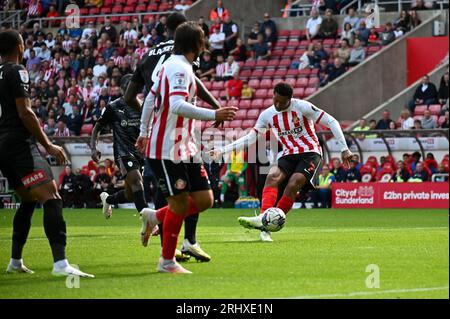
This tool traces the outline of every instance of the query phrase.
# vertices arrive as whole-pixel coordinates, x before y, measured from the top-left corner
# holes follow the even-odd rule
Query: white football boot
[[[156,217],[156,210],[155,210],[148,208],[144,208],[140,213],[141,218],[142,222],[142,226],[140,235],[142,244],[145,247],[147,247],[149,241],[154,229],[158,224],[159,223]]]
[[[103,192],[100,194],[100,198],[102,203],[103,216],[104,215],[106,219],[110,219],[112,215],[112,208],[110,203],[109,205],[106,201],[106,200],[109,196],[109,194],[105,192]]]
[[[249,229],[255,229],[264,230],[264,228],[262,222],[262,216],[260,213],[259,215],[252,217],[243,217],[243,216],[238,218],[238,221],[240,224],[242,226]]]
[[[172,273],[187,274],[191,274],[193,273],[183,267],[177,262],[176,263],[175,259],[172,260],[168,260],[164,259],[161,257],[158,264],[157,268],[157,272],[164,273]]]
[[[198,261],[205,262],[209,262],[211,259],[210,255],[209,255],[202,249],[198,243],[192,244],[190,243],[188,239],[184,239],[183,245],[181,251],[184,254],[189,255],[193,257]]]
[[[271,233],[268,231],[263,231],[265,230],[261,231],[260,236],[261,241],[266,242],[273,242],[273,239],[271,237]]]
[[[15,260],[11,259],[7,267],[6,272],[7,273],[11,274],[12,273],[24,273],[33,274],[34,272],[26,267],[23,263],[23,261],[22,259],[18,260]]]
[[[52,275],[59,277],[75,276],[87,278],[94,278],[95,276],[91,274],[85,273],[76,268],[72,266],[68,263],[67,259],[63,260],[62,260],[55,263],[52,271]]]

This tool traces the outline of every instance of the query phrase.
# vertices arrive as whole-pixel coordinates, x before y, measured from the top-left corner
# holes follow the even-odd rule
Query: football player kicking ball
[[[278,196],[278,190],[280,185],[286,184],[283,194],[277,205],[286,214],[290,211],[293,205],[297,192],[303,188],[307,190],[314,186],[314,181],[322,160],[322,151],[314,127],[314,123],[321,124],[330,128],[340,147],[344,164],[348,164],[353,156],[346,143],[341,127],[335,118],[306,101],[292,98],[293,90],[291,86],[286,83],[280,83],[275,86],[273,100],[274,105],[263,111],[260,115],[253,130],[247,135],[220,149],[211,151],[210,155],[215,158],[219,158],[223,154],[242,148],[247,144],[253,144],[257,139],[259,134],[265,134],[266,129],[272,129],[282,146],[282,151],[278,154],[277,165],[271,168],[266,179],[262,195],[261,214],[255,217],[241,217],[237,220],[242,226],[261,230],[261,241],[272,241],[270,234],[262,225],[262,214],[267,209],[275,206]]]
[[[44,229],[51,248],[54,262],[52,274],[56,276],[66,276],[95,277],[81,271],[70,265],[65,255],[66,241],[66,226],[63,216],[63,204],[49,165],[41,155],[36,144],[36,140],[45,148],[48,153],[56,158],[59,164],[67,163],[67,158],[62,148],[51,143],[40,126],[38,119],[32,109],[29,94],[30,79],[26,70],[20,63],[23,59],[24,45],[21,35],[17,31],[9,30],[0,33],[0,56],[2,61],[0,68],[0,170],[21,200],[21,204],[14,217],[13,225],[12,248],[11,258],[7,268],[7,273],[34,273],[23,264],[22,253],[30,231],[32,217],[37,201],[43,205],[43,219]]]
[[[125,188],[110,196],[107,192],[102,192],[100,195],[103,207],[103,213],[106,219],[111,218],[112,212],[111,205],[130,202],[133,201],[138,212],[147,207],[144,195],[143,180],[141,173],[141,169],[143,165],[143,158],[141,152],[135,148],[136,141],[140,133],[140,120],[141,114],[126,104],[123,97],[121,97],[107,104],[94,128],[91,139],[92,159],[98,163],[101,156],[101,152],[97,148],[98,135],[103,128],[108,125],[112,128],[113,134],[113,145],[115,161],[120,169],[122,175],[125,179]],[[132,76],[133,75],[129,74],[122,77],[120,84],[122,96],[125,91]]]
[[[156,211],[146,208],[141,212],[142,222],[141,239],[144,246],[148,243],[153,227],[159,224],[163,223],[163,240],[162,253],[157,268],[157,272],[172,273],[191,273],[176,262],[174,256],[178,238],[183,221],[188,216],[199,213],[213,206],[213,193],[210,186],[207,173],[202,164],[199,146],[194,134],[195,126],[195,119],[202,120],[219,121],[232,120],[237,109],[233,107],[226,107],[216,110],[201,108],[192,104],[196,94],[195,76],[192,69],[192,64],[204,49],[205,42],[204,33],[197,23],[191,22],[185,22],[177,28],[175,34],[173,55],[164,63],[158,79],[154,84],[146,98],[141,119],[141,133],[137,143],[138,147],[142,150],[146,148],[146,154],[150,165],[157,178],[159,189],[166,198],[169,205]],[[150,115],[153,111],[151,132],[149,132]]]

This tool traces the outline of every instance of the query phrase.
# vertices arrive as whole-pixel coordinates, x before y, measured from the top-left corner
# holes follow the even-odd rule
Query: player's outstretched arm
[[[214,110],[198,107],[186,101],[185,100],[183,95],[171,95],[170,98],[170,111],[175,114],[188,118],[207,121],[209,120],[213,121],[213,120],[221,122],[225,121],[229,121],[233,119],[238,108],[234,107],[226,107]]]
[[[311,103],[307,102],[304,106],[302,112],[307,117],[311,119],[316,123],[323,125],[331,130],[334,136],[337,141],[341,151],[342,160],[344,164],[348,166],[350,161],[352,161],[353,155],[349,149],[346,142],[342,129],[338,121],[332,116],[326,112],[316,107]]]
[[[239,150],[243,149],[246,145],[250,145],[257,141],[258,134],[256,129],[252,129],[248,134],[238,139],[232,143],[225,146],[219,149],[212,150],[208,153],[210,157],[211,157],[215,160],[219,159],[222,155],[230,152],[234,150],[238,151]]]
[[[147,145],[149,135],[149,131],[151,116],[153,112],[154,105],[156,98],[156,94],[154,90],[157,87],[155,82],[154,87],[150,91],[145,99],[142,111],[141,118],[140,135],[137,140],[135,146],[140,152],[144,153],[145,149]]]
[[[198,89],[197,94],[200,98],[214,109],[219,109],[221,106],[220,102],[213,96],[198,77],[195,77],[196,81],[197,89]]]
[[[99,122],[97,122],[93,130],[90,143],[91,153],[91,157],[94,162],[98,163],[101,157],[101,153],[97,148],[98,136],[103,127],[103,125]]]
[[[27,129],[46,150],[49,154],[53,156],[57,159],[58,163],[63,164],[67,162],[67,158],[65,153],[62,147],[52,144],[40,126],[39,120],[36,115],[33,111],[31,107],[31,100],[27,97],[15,98],[17,111],[24,125]]]

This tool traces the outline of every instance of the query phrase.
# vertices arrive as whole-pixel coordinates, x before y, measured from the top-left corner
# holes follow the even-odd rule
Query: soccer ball
[[[263,214],[262,219],[262,223],[265,229],[272,232],[276,232],[282,229],[284,226],[286,219],[285,213],[280,209],[279,208],[271,207],[273,208],[268,208]]]

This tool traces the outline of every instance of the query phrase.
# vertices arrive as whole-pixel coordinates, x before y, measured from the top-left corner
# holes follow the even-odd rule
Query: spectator
[[[80,169],[76,169],[75,182],[76,185],[75,190],[75,194],[74,204],[75,208],[92,207],[91,203],[91,195],[93,184],[91,180],[88,175],[88,172],[84,172]]]
[[[284,18],[293,17],[297,17],[299,12],[294,10],[299,8],[300,7],[296,4],[292,4],[294,0],[287,0],[286,2],[282,16]],[[290,11],[291,10],[293,11]]]
[[[124,40],[128,43],[136,41],[138,38],[138,33],[134,28],[133,30],[132,25],[129,21],[128,23],[127,21],[125,33],[124,31],[123,36],[123,40]]]
[[[186,0],[180,0],[180,2],[174,6],[174,10],[177,11],[181,11],[183,12],[189,9],[190,5],[186,3]]]
[[[334,56],[335,58],[339,58],[341,60],[342,64],[346,65],[350,57],[351,51],[348,40],[346,39],[344,39],[340,41],[340,45],[338,49],[334,51]]]
[[[47,46],[50,50],[52,50],[56,43],[55,39],[54,38],[52,33],[50,31],[48,34],[47,32],[46,40],[44,41]]]
[[[145,44],[143,40],[141,40],[138,42],[139,44],[138,48],[135,51],[135,53],[139,60],[141,60],[147,52],[148,52],[149,48],[145,46]]]
[[[360,21],[359,25],[358,25],[357,29],[354,30],[355,36],[355,38],[359,39],[364,45],[367,45],[368,43],[369,38],[370,34],[370,30],[366,27],[366,25],[365,21]]]
[[[399,17],[394,23],[395,26],[398,30],[399,28],[405,33],[409,31],[410,31],[411,26],[410,25],[410,17],[409,13],[405,10],[402,10]]]
[[[378,46],[380,43],[380,37],[378,32],[377,32],[375,27],[373,26],[370,30],[369,37],[368,35],[367,45],[372,46]]]
[[[319,67],[321,61],[324,60],[328,60],[329,56],[325,49],[324,50],[323,46],[321,42],[315,42],[313,45],[314,49],[311,57],[311,50],[312,49],[308,48],[308,55],[310,58],[310,64],[314,67]]]
[[[326,59],[321,60],[321,61],[317,72],[319,80],[319,86],[322,87],[328,84],[328,78],[329,74],[333,67],[333,65],[328,63]]]
[[[361,132],[367,131],[370,129],[365,118],[363,118],[359,120],[359,124],[355,129],[354,127],[354,131],[363,131]],[[364,133],[362,134],[357,134],[356,137],[357,139],[361,140],[361,141],[365,139],[365,135]]]
[[[442,163],[441,163],[438,168],[436,172],[432,175],[432,181],[437,182],[448,182],[449,180],[449,175],[446,166]]]
[[[258,37],[258,43],[254,45],[253,50],[253,55],[256,60],[267,60],[271,57],[271,52],[268,45],[264,40],[264,34],[259,32]]]
[[[437,122],[436,121],[431,115],[431,111],[427,109],[427,110],[424,111],[424,115],[422,118],[421,123],[421,127],[424,129],[433,129],[438,128]]]
[[[241,99],[245,99],[247,100],[252,99],[253,95],[253,88],[252,88],[248,85],[248,81],[244,80],[246,81],[243,81],[243,87],[241,93]]]
[[[344,168],[343,168],[339,159],[337,158],[336,158],[332,160],[332,164],[333,168],[331,169],[331,173],[334,175],[336,183],[337,182],[344,182],[346,178],[346,172]]]
[[[107,191],[111,183],[111,176],[107,174],[105,165],[99,165],[99,173],[95,176],[94,181],[94,188],[96,192],[97,197],[101,192],[106,191]]]
[[[68,137],[71,135],[69,130],[66,126],[65,122],[62,120],[58,120],[57,127],[54,133],[54,136],[57,137]]]
[[[238,37],[238,27],[236,23],[232,21],[230,15],[226,16],[222,25],[222,31],[225,35],[224,45],[225,45],[226,52],[230,52],[232,50],[236,47],[236,41]]]
[[[27,12],[27,20],[33,20],[33,18],[38,18],[42,16],[43,10],[40,0],[31,0],[28,5]]]
[[[255,23],[249,35],[248,34],[248,38],[247,42],[251,50],[253,50],[254,45],[258,43],[258,37],[260,26],[259,22],[255,22]]]
[[[414,125],[413,129],[416,130],[422,130],[423,128],[421,122],[421,120],[420,120],[416,119],[418,120],[414,120]],[[418,136],[420,136],[419,134]]]
[[[350,161],[350,166],[346,173],[346,176],[345,181],[348,182],[361,182],[361,175],[359,171],[356,167],[356,163],[354,161]]]
[[[218,54],[217,57],[217,61],[215,69],[214,78],[215,81],[222,81],[224,80],[226,64],[224,61],[224,57],[223,54]]]
[[[410,174],[408,169],[404,161],[398,161],[397,164],[397,169],[393,176],[391,180],[395,182],[407,182],[410,178]]]
[[[239,66],[237,62],[235,62],[233,56],[229,56],[227,59],[227,61],[225,64],[224,76],[224,80],[229,80],[235,78],[236,74],[240,73],[239,72]]]
[[[226,16],[230,15],[229,14],[228,10],[223,6],[223,2],[222,0],[218,0],[216,8],[215,8],[210,11],[210,21],[215,21],[217,18],[221,20],[222,21],[224,21]]]
[[[28,71],[32,70],[34,65],[36,65],[36,70],[40,67],[40,63],[41,59],[38,57],[36,55],[34,50],[30,50],[30,56],[26,63],[26,67]]]
[[[396,37],[396,36],[394,33],[393,27],[391,22],[387,22],[389,23],[386,23],[384,31],[381,36],[381,45],[385,46],[395,41]]]
[[[275,45],[277,41],[277,37],[276,35],[271,32],[273,32],[271,28],[267,26],[264,32],[265,37],[265,41],[271,49],[272,48],[275,46]]]
[[[414,172],[416,169],[417,164],[419,163],[422,156],[420,152],[416,151],[411,155],[411,159],[409,161],[411,170]]]
[[[333,39],[337,37],[338,29],[338,24],[336,20],[334,19],[332,10],[331,9],[327,9],[325,13],[325,17],[322,21],[319,28],[319,36],[323,39]]]
[[[360,63],[365,60],[365,51],[359,39],[355,39],[353,48],[351,49],[350,56],[348,63],[349,66],[354,66]]]
[[[330,70],[327,78],[328,82],[332,82],[333,81],[337,78],[344,74],[346,70],[344,65],[342,64],[342,60],[339,58],[335,58],[334,63]]]
[[[413,173],[413,174],[409,180],[409,182],[426,182],[428,179],[428,174],[424,168],[424,166],[422,162],[418,162],[420,163],[417,163],[416,167]]]
[[[311,195],[313,203],[313,208],[319,208],[319,201],[321,208],[331,208],[331,202],[332,198],[331,191],[331,184],[337,180],[327,165],[322,166],[322,171],[318,178],[318,183],[315,190],[311,191]]]
[[[97,78],[101,76],[102,75],[106,75],[107,71],[107,67],[105,64],[105,60],[103,57],[99,57],[98,59],[98,63],[94,66],[93,71],[93,75]]]
[[[200,66],[198,70],[196,70],[196,73],[197,77],[204,81],[205,80],[211,80],[212,77],[215,71],[215,62],[212,60],[211,55],[209,51],[205,51],[202,55],[200,61]]]
[[[56,123],[54,118],[48,118],[47,122],[44,126],[44,131],[47,136],[53,136],[55,133],[57,126],[56,128]]]
[[[158,22],[156,23],[155,28],[157,32],[158,36],[159,36],[162,38],[166,38],[167,32],[166,34],[167,16],[165,15],[161,15]]]
[[[415,11],[418,10],[425,10],[432,9],[434,4],[432,3],[435,1],[431,0],[414,0],[411,5],[411,9]]]
[[[58,11],[57,13],[56,9],[54,5],[51,5],[49,8],[49,10],[46,16],[48,18],[55,18],[59,16]],[[61,21],[57,20],[49,20],[47,26],[50,27],[56,27],[59,23]]]
[[[201,16],[198,21],[198,23],[202,29],[206,38],[210,37],[209,36],[209,28],[207,24],[206,24],[203,16]]]
[[[242,39],[240,38],[239,37],[236,41],[236,47],[228,53],[233,56],[235,60],[236,61],[240,62],[241,61],[246,61],[247,57],[247,49]]]
[[[390,117],[390,113],[388,110],[384,110],[382,114],[382,119],[379,120],[376,127],[377,130],[387,130],[389,127],[391,121],[392,123],[392,119]]]
[[[448,129],[449,127],[449,111],[447,110],[444,115],[445,117],[445,121],[442,123],[441,128],[445,128]]]
[[[427,153],[426,155],[425,164],[431,172],[432,174],[437,172],[438,168],[438,164],[434,157],[433,153]]]
[[[401,128],[403,130],[408,130],[413,129],[414,125],[414,119],[412,118],[408,109],[403,109],[400,116]]]
[[[260,32],[264,33],[267,28],[270,28],[272,32],[270,33],[273,34],[276,38],[278,34],[277,32],[277,28],[276,25],[274,21],[270,19],[270,15],[268,13],[264,13],[264,20],[260,26],[260,28],[259,32],[262,33]]]
[[[346,23],[344,26],[344,27],[341,34],[341,40],[346,39],[347,39],[350,45],[353,45],[355,38],[354,32],[350,23]]]
[[[71,135],[79,136],[80,134],[81,128],[83,124],[83,118],[80,113],[79,107],[77,106],[73,106],[73,110],[72,114],[68,117],[68,127],[71,132]]]
[[[224,203],[226,198],[225,197],[227,193],[228,188],[233,182],[237,185],[239,189],[239,197],[243,197],[247,196],[247,189],[245,183],[245,174],[249,164],[245,162],[245,153],[242,149],[241,151],[233,151],[230,156],[231,162],[227,164],[227,169],[220,182],[221,186],[221,190],[220,199],[221,203]]]
[[[350,24],[352,30],[356,28],[358,26],[359,20],[359,19],[354,8],[352,7],[351,7],[347,10],[347,14],[343,21],[343,28],[345,31],[346,27],[345,27],[347,23]]]
[[[243,86],[243,82],[240,78],[238,72],[236,72],[233,79],[229,80],[226,84],[226,89],[227,93],[226,94],[227,100],[234,99],[240,99],[241,97]]]
[[[65,173],[62,179],[62,184],[61,182],[60,188],[61,196],[63,201],[64,207],[73,207],[74,203],[76,186],[76,178],[72,171],[71,166],[67,165],[66,167],[65,165]]]
[[[322,23],[322,19],[319,14],[318,10],[314,7],[311,11],[311,17],[307,20],[306,27],[306,36],[307,40],[311,40],[318,36],[321,23]]]
[[[116,28],[112,25],[111,26],[111,21],[109,17],[106,16],[105,18],[104,25],[101,29],[100,32],[100,34],[106,33],[108,36],[109,40],[113,42],[114,44],[117,40],[117,32]]]
[[[437,103],[437,99],[438,93],[435,85],[429,81],[429,75],[424,75],[421,80],[421,84],[417,88],[414,94],[413,98],[414,99],[410,101],[408,106],[411,113],[413,114],[416,105],[428,105],[432,104]]]
[[[438,93],[438,98],[439,102],[441,105],[445,105],[448,100],[449,96],[449,72],[447,71],[442,77],[440,83],[440,85]]]
[[[224,52],[225,34],[218,28],[216,27],[211,35],[210,34],[209,41],[212,50],[212,54],[213,58],[217,57],[217,55],[225,53]]]
[[[39,57],[41,61],[49,61],[51,57],[51,52],[47,47],[46,43],[44,42],[42,42],[40,48],[41,46],[41,49],[37,55],[38,59]]]
[[[155,28],[153,28],[152,30],[151,28],[150,41],[153,46],[155,46],[162,42],[163,40],[164,39],[160,36]]]
[[[410,12],[409,10],[410,20],[410,25],[411,29],[415,28],[422,23],[419,17],[418,16],[417,11],[413,10],[411,10]]]

